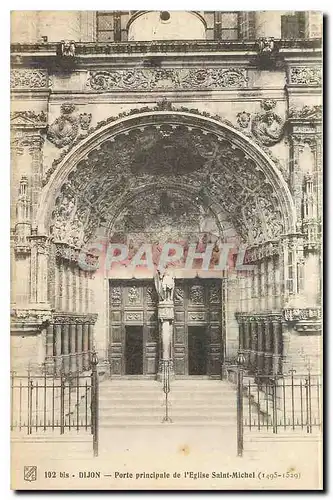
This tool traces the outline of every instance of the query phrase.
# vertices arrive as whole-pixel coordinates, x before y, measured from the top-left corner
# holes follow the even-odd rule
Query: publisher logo
[[[29,482],[36,481],[37,477],[37,466],[24,466],[24,480]]]

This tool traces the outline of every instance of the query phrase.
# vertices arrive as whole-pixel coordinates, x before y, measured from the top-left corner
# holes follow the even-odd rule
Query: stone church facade
[[[154,263],[166,243],[181,245],[185,254],[173,263],[174,289],[171,316],[166,319],[171,329],[171,357],[176,378],[197,375],[220,378],[226,366],[235,363],[239,349],[243,350],[247,370],[276,375],[291,369],[319,371],[322,336],[321,307],[322,125],[321,15],[315,12],[179,12],[113,11],[105,12],[17,11],[12,14],[11,76],[11,231],[12,293],[11,326],[12,368],[18,370],[34,367],[79,372],[89,369],[91,351],[96,348],[100,364],[115,377],[130,375],[156,377],[161,359],[161,321],[153,269],[129,266],[142,244],[151,244]],[[107,244],[128,249],[125,258],[109,268],[105,267]],[[194,267],[187,269],[183,262],[191,244],[197,245]],[[197,260],[211,244],[209,268],[205,272]],[[228,268],[219,267],[222,249],[228,248]],[[249,267],[235,267],[241,247],[245,249],[241,264]]]

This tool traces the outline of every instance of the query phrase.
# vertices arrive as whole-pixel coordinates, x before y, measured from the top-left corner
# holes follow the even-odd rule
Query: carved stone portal
[[[187,236],[197,220],[196,237],[200,231],[201,220],[215,220],[215,229],[210,232],[221,233],[222,220],[217,220],[209,206],[209,200],[215,200],[215,210],[228,221],[229,227],[233,227],[240,238],[250,244],[278,238],[283,229],[282,207],[270,177],[260,166],[239,147],[235,147],[232,141],[192,126],[178,123],[173,118],[170,124],[164,116],[163,123],[149,124],[130,129],[125,135],[121,133],[101,144],[98,150],[94,150],[74,168],[63,185],[54,205],[51,223],[52,232],[55,239],[65,243],[74,238],[81,244],[95,238],[95,232],[100,226],[109,227],[113,219],[114,238],[131,232],[131,227],[135,227],[137,232],[156,234],[159,228],[169,232],[164,241],[180,241],[179,231],[173,234],[174,224],[169,222],[176,219],[182,234]],[[74,134],[77,129],[68,112],[54,122],[53,138],[59,146],[69,140],[62,127]],[[256,132],[267,142],[275,142],[278,137],[270,126],[258,118]],[[76,235],[71,235],[70,225],[75,220]]]

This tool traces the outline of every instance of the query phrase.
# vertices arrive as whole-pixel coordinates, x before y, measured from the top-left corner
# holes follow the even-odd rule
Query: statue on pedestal
[[[173,299],[175,284],[174,278],[166,269],[163,273],[158,269],[155,276],[155,285],[159,300],[158,305],[158,316],[160,327],[162,353],[161,351],[162,361],[168,361],[172,364],[172,334],[173,330],[174,308]],[[160,369],[162,369],[162,365],[160,365]]]
[[[155,277],[155,285],[157,293],[159,298],[159,302],[164,301],[168,302],[172,302],[174,293],[175,281],[173,276],[166,270],[162,274],[160,270],[157,270]]]

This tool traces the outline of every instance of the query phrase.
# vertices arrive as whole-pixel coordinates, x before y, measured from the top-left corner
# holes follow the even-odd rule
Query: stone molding
[[[11,311],[11,333],[18,334],[37,334],[48,325],[51,319],[52,315],[52,311],[47,307],[43,308],[35,308],[32,304],[31,308],[28,307],[24,308],[14,307]]]
[[[218,55],[222,51],[234,52],[239,51],[247,55],[255,55],[259,49],[257,40],[239,40],[235,41],[215,40],[164,40],[162,41],[132,41],[115,43],[91,42],[75,42],[75,57],[103,55],[112,57],[126,53],[132,54],[162,53],[168,52],[173,53],[186,53],[190,52],[197,53],[212,53],[216,52]],[[11,52],[13,55],[36,54],[42,53],[53,57],[57,52],[59,44],[54,42],[48,43],[36,43],[32,44],[26,43],[17,43],[11,44]],[[288,50],[299,49],[307,50],[311,51],[322,48],[322,43],[320,39],[315,39],[293,40],[278,40],[280,52],[282,48],[285,54]]]
[[[11,90],[19,90],[23,89],[32,90],[48,89],[48,71],[45,69],[37,69],[20,68],[16,69],[12,69],[10,75],[10,86]]]
[[[306,86],[322,86],[322,67],[318,65],[314,66],[304,66],[298,65],[300,66],[292,66],[288,68],[287,76],[289,85]]]
[[[243,88],[247,86],[248,79],[246,70],[235,68],[208,68],[202,69],[168,68],[163,68],[156,69],[149,68],[145,69],[134,69],[91,72],[86,85],[93,90],[98,91],[107,92],[115,90],[125,91],[132,90],[142,90],[146,91],[159,90],[206,90],[204,89],[217,90],[227,88]]]
[[[322,309],[319,307],[309,307],[307,308],[285,308],[283,311],[284,319],[288,322],[292,322],[301,320],[316,319],[322,319]]]
[[[12,128],[18,128],[22,129],[33,128],[46,128],[47,124],[47,114],[43,111],[37,113],[33,110],[26,110],[22,111],[15,111],[10,114],[10,124]]]
[[[60,312],[58,313],[53,313],[50,323],[55,325],[58,324],[87,324],[92,325],[96,322],[98,315],[90,313],[86,314]]]
[[[299,108],[295,107],[291,107],[289,110],[288,117],[289,121],[318,121],[322,121],[322,116],[323,110],[322,105],[318,105],[312,106],[305,105]]]
[[[254,313],[246,312],[236,312],[235,315],[236,319],[238,323],[245,322],[245,323],[258,322],[268,322],[266,321],[282,322],[283,318],[282,314],[279,310],[275,312],[273,311],[269,312]]]

